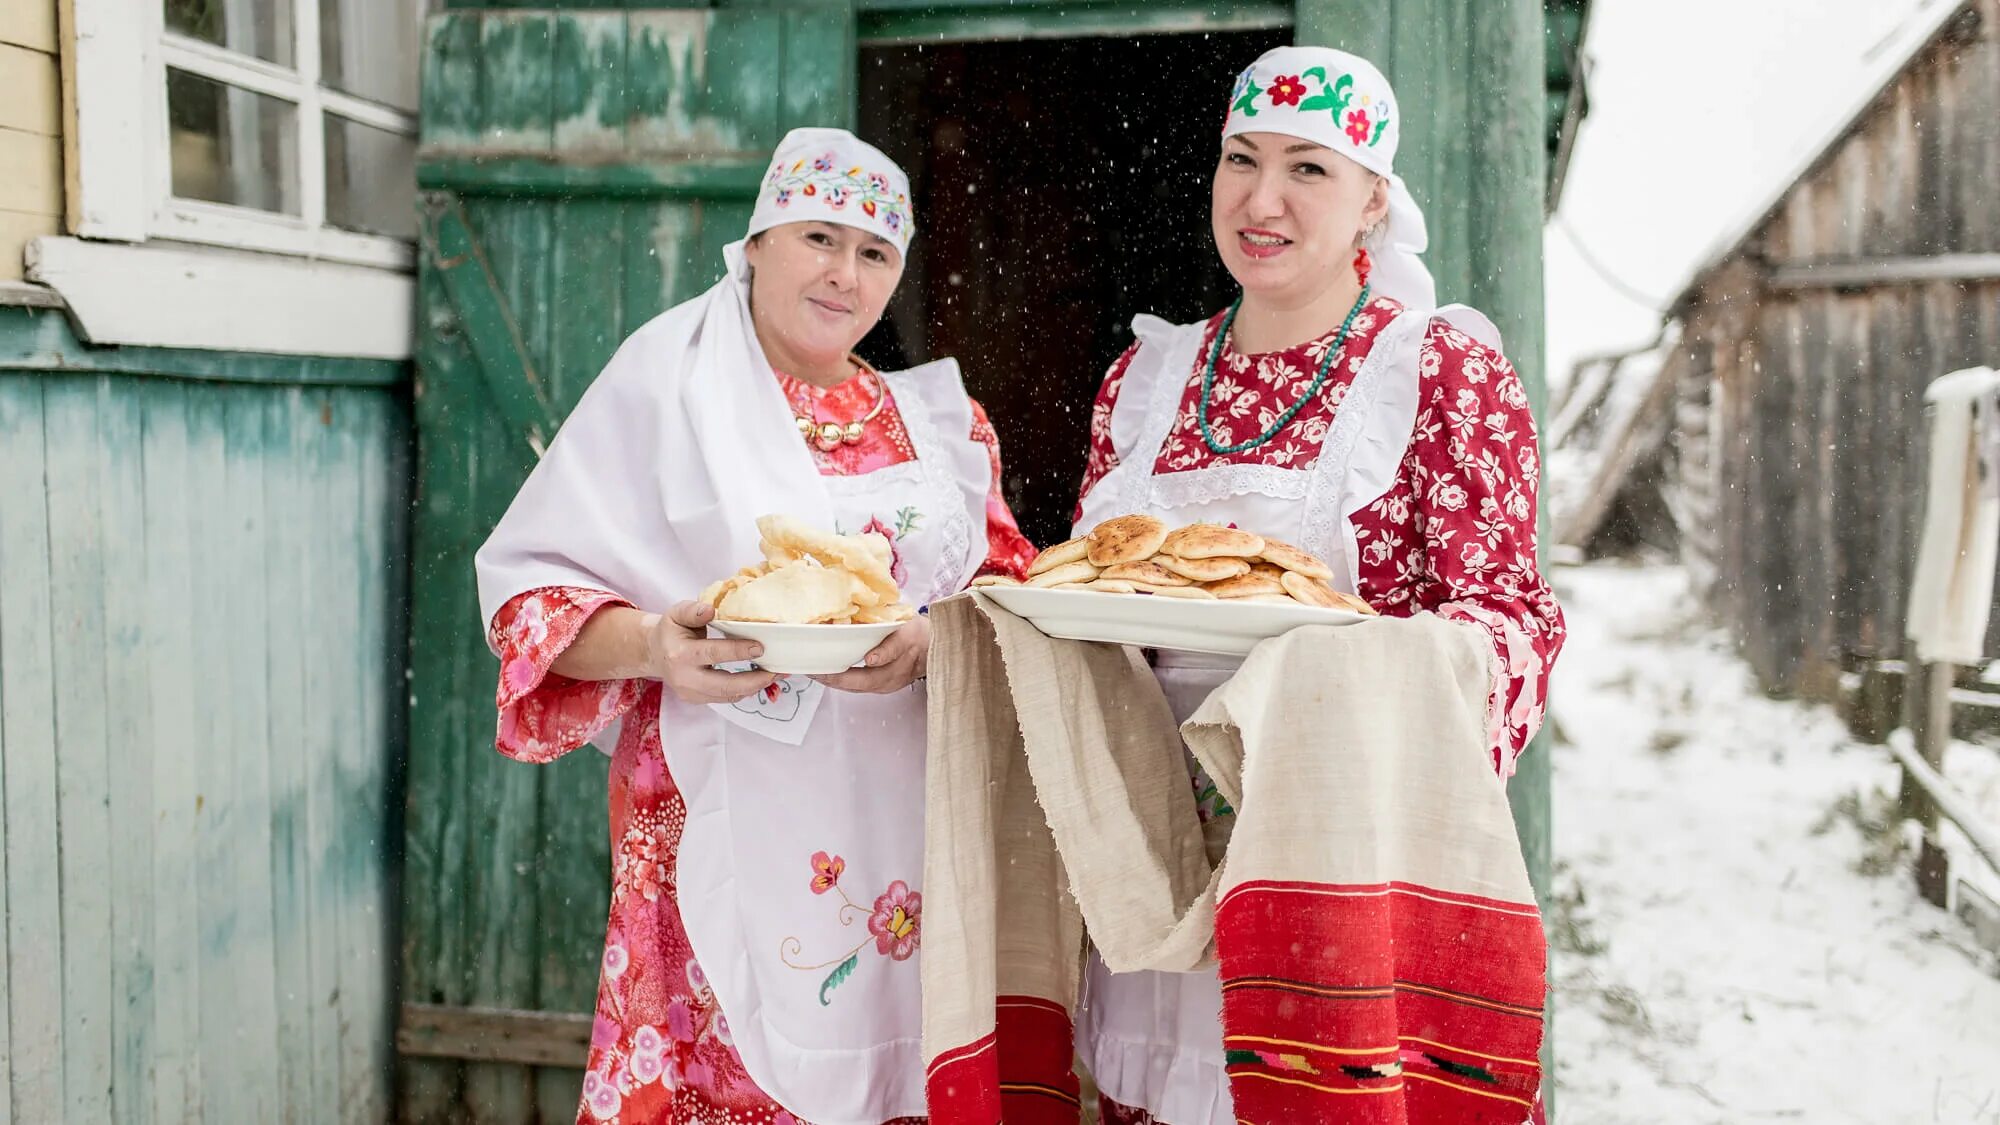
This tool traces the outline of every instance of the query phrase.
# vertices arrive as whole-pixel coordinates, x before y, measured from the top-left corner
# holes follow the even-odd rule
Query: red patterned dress
[[[1505,357],[1440,320],[1433,322],[1421,353],[1419,407],[1410,443],[1389,491],[1353,517],[1361,555],[1356,592],[1384,614],[1404,617],[1424,610],[1477,623],[1491,635],[1499,659],[1490,723],[1495,768],[1505,777],[1541,722],[1549,673],[1565,635],[1561,610],[1536,565],[1536,500],[1540,469],[1534,423],[1520,378]],[[1233,454],[1212,454],[1197,428],[1202,372],[1192,370],[1174,424],[1153,471],[1177,472],[1223,464],[1265,464],[1300,470],[1312,467],[1336,412],[1376,339],[1403,306],[1378,296],[1364,310],[1331,366],[1325,387],[1270,442]],[[1219,444],[1226,446],[1255,436],[1304,393],[1338,330],[1291,348],[1263,354],[1242,354],[1226,339],[1219,359],[1209,422]],[[1111,436],[1111,416],[1137,344],[1111,366],[1095,403],[1083,495],[1118,463]],[[1224,314],[1210,318],[1199,354],[1204,364]]]
[[[490,641],[500,656],[497,750],[515,760],[544,764],[578,748],[620,716],[626,717],[611,766],[610,793],[613,887],[588,1069],[577,1121],[583,1125],[805,1125],[754,1086],[733,1046],[728,1024],[686,937],[677,900],[675,862],[686,815],[684,802],[664,763],[659,720],[662,684],[652,680],[576,681],[550,671],[596,609],[626,603],[609,592],[580,588],[542,588],[510,599],[490,624]],[[990,450],[994,478],[987,505],[987,559],[981,572],[1022,576],[1035,554],[1001,496],[998,441],[984,411],[974,402],[972,436]],[[860,475],[914,459],[912,443],[892,399],[868,426],[861,444],[812,453],[822,475]],[[874,402],[870,380],[857,379],[823,390],[780,373],[780,381],[797,414],[844,420],[862,417]],[[903,902],[909,929],[920,921],[918,895]],[[896,528],[872,528],[894,539]]]

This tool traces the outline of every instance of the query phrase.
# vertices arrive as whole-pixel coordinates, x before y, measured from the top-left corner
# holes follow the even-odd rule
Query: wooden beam
[[[1904,746],[1891,742],[1888,748],[1905,769],[1906,775],[1940,813],[1952,821],[1976,851],[1996,872],[2000,872],[2000,829],[1988,824],[1966,798],[1922,755]]]
[[[945,5],[925,4],[918,8],[860,12],[856,29],[861,46],[1007,41],[1123,35],[1207,33],[1282,28],[1293,25],[1293,5],[1285,0],[1245,0],[1234,4],[1193,6],[1149,2],[994,9],[993,5],[980,3]]]
[[[447,191],[460,195],[495,195],[511,197],[565,199],[587,196],[620,199],[663,199],[681,197],[708,199],[754,199],[769,162],[767,157],[721,160],[702,158],[591,162],[552,159],[546,156],[432,150],[420,151],[417,166],[418,187],[427,190]]]
[[[1834,288],[1854,289],[1940,281],[2000,281],[2000,253],[1961,253],[1920,256],[1890,257],[1842,261],[1789,263],[1777,266],[1771,272],[1767,286],[1774,290],[1789,291]]]
[[[593,1020],[588,1016],[496,1008],[458,1007],[406,1002],[402,1007],[396,1039],[398,1053],[404,1055],[579,1068],[586,1066]]]

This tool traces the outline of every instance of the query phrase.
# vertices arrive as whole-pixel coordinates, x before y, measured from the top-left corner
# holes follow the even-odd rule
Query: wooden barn
[[[1736,634],[1758,677],[1768,689],[1831,699],[1844,669],[1901,654],[1905,609],[1922,511],[1925,475],[1923,389],[1940,374],[2000,361],[2000,78],[2000,2],[1942,0],[1919,14],[1877,72],[1880,79],[1824,146],[1699,269],[1669,309],[1672,330],[1658,349],[1594,362],[1622,372],[1629,385],[1601,399],[1618,417],[1573,510],[1555,516],[1568,545],[1603,546],[1600,536],[1676,541],[1718,618]],[[2000,656],[1999,616],[1986,652]],[[1616,513],[1647,515],[1621,527]]]
[[[0,788],[5,813],[0,941],[0,1122],[567,1122],[574,1117],[608,894],[605,760],[583,752],[549,768],[511,764],[492,751],[494,664],[480,639],[470,559],[548,436],[627,331],[712,283],[722,245],[741,235],[769,149],[792,125],[847,124],[878,141],[910,170],[925,225],[891,316],[862,350],[879,362],[956,353],[1010,449],[1009,496],[1041,539],[1064,525],[1081,469],[1090,398],[1135,311],[1189,318],[1225,299],[1206,233],[1206,183],[1221,90],[1257,52],[1291,40],[1340,44],[1380,58],[1406,103],[1406,175],[1429,210],[1440,294],[1490,311],[1533,394],[1541,387],[1540,222],[1583,102],[1576,65],[1586,0],[900,0],[516,5],[443,0],[0,0]],[[1531,753],[1515,783],[1517,814],[1538,880],[1548,873],[1547,755]]]

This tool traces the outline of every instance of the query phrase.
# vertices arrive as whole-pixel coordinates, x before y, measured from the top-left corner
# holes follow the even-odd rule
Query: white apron
[[[774,702],[782,722],[809,716],[810,726],[797,744],[758,733],[718,709],[687,705],[667,694],[662,713],[662,740],[671,773],[687,801],[688,817],[678,856],[679,904],[694,952],[715,991],[748,1074],[781,1105],[817,1125],[868,1125],[925,1112],[918,963],[911,943],[891,942],[885,955],[870,925],[892,928],[897,900],[876,904],[899,880],[908,891],[920,941],[926,698],[921,685],[887,696],[841,693],[799,676],[788,682],[807,698],[801,707],[782,695]],[[980,508],[968,510],[974,484],[929,479],[924,470],[942,435],[901,383],[890,379],[920,459],[861,476],[825,478],[833,521],[842,532],[858,532],[874,521],[909,528],[895,540],[907,600],[918,605],[961,589],[985,555],[971,550],[970,519],[984,517],[985,480],[977,481]],[[815,894],[813,857],[821,852],[844,861],[837,888]],[[970,434],[969,405],[951,421],[954,435]]]
[[[661,743],[688,814],[677,863],[678,897],[686,930],[750,1077],[781,1106],[816,1125],[868,1125],[925,1112],[916,944],[920,940],[925,699],[921,686],[886,696],[840,693],[798,676],[775,692],[734,707],[689,705],[666,693],[661,714]],[[729,247],[729,271],[713,290],[656,318],[625,343],[583,399],[478,556],[483,621],[515,594],[547,585],[607,589],[656,613],[759,558],[756,517],[780,511],[844,533],[878,522],[892,530],[905,599],[920,605],[962,590],[983,560],[991,459],[971,434],[971,407],[953,360],[883,376],[911,438],[916,460],[857,477],[821,477],[797,432],[791,411],[748,325],[747,269],[737,245]],[[817,853],[844,861],[835,886],[815,890]]]
[[[1143,315],[1132,324],[1141,344],[1127,371],[1110,423],[1119,463],[1085,497],[1074,535],[1114,516],[1144,511],[1174,526],[1196,522],[1230,524],[1287,541],[1328,561],[1337,588],[1354,593],[1360,550],[1350,518],[1389,490],[1409,444],[1420,400],[1419,361],[1431,318],[1438,317],[1498,349],[1499,333],[1484,316],[1461,305],[1439,310],[1407,310],[1381,331],[1335,413],[1314,465],[1303,469],[1261,465],[1223,465],[1163,474],[1153,472],[1190,379],[1197,378],[1205,323],[1177,326]],[[1112,973],[1092,954],[1078,1021],[1080,1050],[1102,1093],[1123,1104],[1143,1109],[1166,1125],[1235,1125],[1221,1039],[1221,993],[1215,969],[1191,973]],[[1242,663],[1233,658],[1162,652],[1154,670],[1177,722],[1185,721]]]

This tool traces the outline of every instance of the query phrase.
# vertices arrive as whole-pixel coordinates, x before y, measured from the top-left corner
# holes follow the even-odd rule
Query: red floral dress
[[[1535,427],[1523,385],[1506,358],[1442,321],[1434,321],[1421,352],[1419,409],[1410,443],[1391,488],[1352,518],[1361,553],[1356,592],[1384,614],[1406,616],[1425,610],[1479,624],[1489,632],[1499,657],[1489,731],[1496,770],[1510,776],[1516,759],[1541,724],[1550,669],[1565,637],[1561,610],[1536,565],[1536,498],[1540,473]],[[1212,454],[1199,432],[1200,369],[1193,371],[1154,473],[1182,471],[1222,464],[1264,464],[1303,470],[1313,465],[1340,403],[1379,334],[1403,307],[1380,296],[1369,303],[1331,366],[1325,386],[1270,442],[1234,454]],[[1254,437],[1305,392],[1338,330],[1295,347],[1265,354],[1243,354],[1225,340],[1212,396],[1211,429],[1222,446]],[[1083,495],[1119,463],[1111,438],[1111,415],[1137,344],[1111,366],[1094,407]],[[1210,318],[1199,355],[1204,364],[1223,314]]]
[[[805,1125],[755,1087],[732,1044],[728,1022],[692,952],[677,903],[675,860],[686,817],[684,802],[664,762],[659,721],[662,685],[652,680],[575,681],[549,670],[598,608],[626,603],[612,593],[584,588],[542,588],[510,599],[490,624],[490,641],[501,657],[496,748],[510,759],[547,763],[583,745],[621,715],[626,717],[611,766],[609,795],[613,886],[589,1062],[577,1121],[586,1125]],[[990,450],[994,471],[987,509],[988,556],[981,572],[1022,576],[1035,554],[1000,495],[999,445],[986,415],[975,402],[972,435]],[[868,426],[862,443],[813,454],[823,475],[859,475],[911,460],[915,451],[892,400]],[[868,380],[856,379],[825,391],[780,374],[780,381],[798,413],[843,421],[867,414],[875,393]],[[885,955],[907,959],[920,942],[920,895],[906,890],[901,900],[875,903],[885,918],[869,925]],[[838,890],[840,857],[814,856],[814,890]]]

